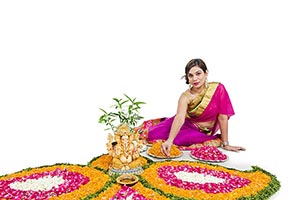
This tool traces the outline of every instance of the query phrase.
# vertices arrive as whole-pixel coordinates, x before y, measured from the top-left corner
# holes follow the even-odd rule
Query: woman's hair
[[[206,65],[203,60],[198,58],[199,59],[193,59],[188,62],[185,68],[185,77],[184,75],[186,82],[186,84],[189,84],[188,75],[189,72],[192,67],[197,66],[201,68],[206,74],[207,70],[207,69]]]

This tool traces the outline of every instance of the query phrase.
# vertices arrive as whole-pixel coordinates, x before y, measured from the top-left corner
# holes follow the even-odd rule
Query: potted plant
[[[127,124],[132,131],[135,126],[136,126],[139,120],[143,119],[139,112],[141,108],[140,106],[146,102],[138,101],[137,102],[136,98],[130,98],[128,95],[124,94],[125,98],[126,99],[120,98],[113,98],[113,99],[115,103],[111,106],[115,110],[109,112],[102,108],[99,109],[104,113],[100,116],[98,123],[103,124],[107,127],[105,130],[112,130],[112,132],[115,132],[119,126],[123,124]]]

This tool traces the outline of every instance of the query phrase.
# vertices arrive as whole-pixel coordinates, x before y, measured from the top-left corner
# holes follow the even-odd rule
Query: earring
[[[206,89],[208,86],[208,81],[206,77],[205,84]]]

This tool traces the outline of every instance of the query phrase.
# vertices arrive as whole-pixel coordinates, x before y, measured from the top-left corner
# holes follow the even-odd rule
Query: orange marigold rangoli
[[[137,199],[141,200],[160,199],[205,199],[209,200],[218,199],[234,199],[252,200],[267,199],[279,190],[281,184],[274,175],[256,166],[251,170],[241,171],[198,161],[179,161],[165,160],[158,162],[154,162],[144,156],[143,174],[137,175],[139,181],[133,185],[119,184],[116,181],[118,175],[110,176],[108,174],[109,163],[111,158],[106,154],[91,160],[87,165],[57,164],[50,166],[45,166],[27,169],[8,175],[4,175],[0,177],[0,200],[20,199],[24,200],[35,199],[48,199],[52,200],[61,199],[67,200],[79,199],[83,199],[87,200],[92,199]]]

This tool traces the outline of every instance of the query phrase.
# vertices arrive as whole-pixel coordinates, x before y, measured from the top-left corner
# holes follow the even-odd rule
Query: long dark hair
[[[188,75],[189,72],[192,67],[197,66],[201,68],[204,72],[205,73],[207,72],[207,68],[205,63],[202,59],[196,58],[198,59],[193,59],[188,62],[185,68],[185,76],[186,84],[189,84]]]

